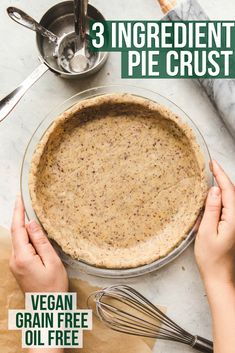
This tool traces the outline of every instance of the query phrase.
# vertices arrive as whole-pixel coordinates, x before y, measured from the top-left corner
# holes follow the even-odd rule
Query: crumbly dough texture
[[[185,239],[195,222],[203,206],[207,190],[204,159],[191,128],[183,123],[179,118],[165,107],[149,100],[128,94],[109,94],[81,101],[58,117],[43,136],[34,153],[30,169],[29,186],[33,207],[48,236],[56,241],[66,253],[72,257],[99,267],[114,268],[131,268],[150,263],[167,255]]]

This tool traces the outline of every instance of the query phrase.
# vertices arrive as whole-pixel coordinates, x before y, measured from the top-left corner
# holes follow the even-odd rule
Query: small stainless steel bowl
[[[107,52],[100,52],[96,53],[92,56],[91,65],[84,71],[75,72],[77,71],[66,72],[63,68],[63,65],[59,66],[59,61],[55,54],[56,50],[55,43],[49,41],[49,39],[37,33],[36,37],[37,45],[39,52],[39,58],[41,63],[20,85],[0,101],[0,122],[5,119],[14,108],[27,91],[43,74],[49,70],[63,78],[74,79],[82,78],[91,75],[100,70],[107,60],[108,54]],[[62,40],[71,35],[74,31],[74,22],[73,1],[66,1],[57,4],[48,10],[42,18],[40,22],[44,27],[52,31],[59,39],[60,45]],[[89,4],[88,11],[87,21],[94,20],[104,20],[103,16],[96,8]],[[81,63],[78,62],[79,58],[77,56],[76,67]]]
[[[44,37],[37,33],[36,37],[37,45],[40,53],[40,57],[44,64],[48,66],[50,70],[62,77],[71,79],[74,78],[79,78],[86,77],[95,73],[103,66],[106,61],[108,56],[108,52],[100,52],[96,53],[94,62],[93,66],[86,70],[78,73],[74,72],[65,72],[58,64],[57,58],[52,54],[54,54],[55,44],[49,41],[48,38]],[[65,1],[55,5],[46,12],[40,21],[40,24],[51,31],[59,38],[68,36],[74,34],[74,22],[73,1]],[[106,20],[103,16],[96,8],[89,4],[88,7],[87,28],[89,28],[89,22],[91,19],[99,21]]]
[[[206,177],[208,188],[213,185],[213,177],[208,165],[211,160],[210,154],[204,138],[195,124],[184,111],[171,101],[159,94],[150,90],[132,86],[112,85],[114,86],[107,86],[92,88],[77,94],[67,100],[57,107],[43,120],[34,133],[28,145],[23,159],[21,173],[21,191],[25,207],[26,213],[28,219],[38,219],[32,206],[28,183],[29,173],[32,157],[37,146],[42,137],[53,122],[59,115],[80,101],[102,95],[113,93],[128,93],[136,96],[145,98],[165,106],[175,113],[185,123],[191,128],[202,151],[204,156]],[[177,257],[191,244],[195,237],[198,227],[200,219],[200,214],[197,220],[185,239],[171,252],[166,256],[146,265],[134,268],[120,269],[113,269],[96,267],[83,261],[73,259],[67,254],[53,241],[52,242],[64,263],[65,263],[75,270],[99,277],[112,278],[127,278],[134,277],[146,274],[156,270],[168,264]]]

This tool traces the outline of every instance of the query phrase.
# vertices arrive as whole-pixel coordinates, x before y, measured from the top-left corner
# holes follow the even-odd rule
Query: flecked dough
[[[109,94],[81,101],[58,117],[42,138],[35,151],[31,164],[29,186],[33,207],[48,236],[56,241],[66,253],[72,257],[99,267],[114,268],[131,268],[150,263],[165,256],[181,243],[193,226],[203,206],[207,190],[203,155],[192,131],[181,119],[163,106],[146,99],[127,94]]]

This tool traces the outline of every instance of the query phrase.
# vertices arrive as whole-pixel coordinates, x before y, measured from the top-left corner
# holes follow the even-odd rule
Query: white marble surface
[[[212,157],[218,160],[235,182],[235,142],[225,128],[220,118],[205,94],[193,80],[120,80],[120,54],[112,53],[107,64],[102,71],[91,78],[80,81],[72,82],[61,79],[49,72],[30,90],[14,111],[0,126],[0,224],[6,227],[10,226],[12,210],[15,197],[19,191],[20,167],[23,154],[31,135],[40,122],[53,107],[72,95],[84,89],[95,86],[114,83],[126,83],[153,89],[175,102],[195,121],[205,138],[209,147]],[[140,278],[126,281],[132,284],[153,301],[167,306],[169,315],[184,327],[193,332],[209,338],[211,333],[209,309],[202,284],[195,263],[193,252],[193,245],[173,263],[153,274]],[[27,11],[38,19],[42,16],[45,11],[57,1],[51,0],[38,1],[20,0],[0,0],[0,97],[6,95],[38,65],[37,52],[34,40],[34,34],[11,21],[7,16],[5,10],[7,6],[14,5]],[[108,19],[160,19],[161,12],[155,0],[93,0],[92,4],[98,7]],[[234,19],[235,14],[233,1],[228,0],[201,0],[200,3],[212,19]],[[191,352],[190,348],[167,342],[158,342],[154,352],[165,352],[178,353]],[[94,282],[101,285],[111,283],[110,281],[90,278]]]

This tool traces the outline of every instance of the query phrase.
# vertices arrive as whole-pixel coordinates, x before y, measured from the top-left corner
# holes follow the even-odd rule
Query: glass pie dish
[[[131,86],[122,86],[115,85],[111,86],[106,86],[89,89],[75,95],[67,100],[51,111],[39,125],[33,134],[26,149],[23,159],[21,173],[21,190],[26,212],[27,219],[35,219],[40,223],[39,219],[33,209],[28,185],[29,179],[29,174],[32,157],[37,146],[45,133],[57,117],[62,113],[67,110],[80,101],[112,93],[128,93],[132,95],[150,100],[166,107],[181,118],[182,122],[186,124],[191,128],[204,156],[206,181],[209,188],[213,183],[213,177],[209,169],[210,155],[205,141],[202,135],[192,120],[175,104],[166,98],[150,90]],[[199,216],[194,225],[183,241],[166,256],[148,264],[133,268],[114,269],[97,267],[83,261],[74,259],[64,252],[58,244],[53,240],[52,243],[64,263],[70,266],[75,270],[80,271],[97,276],[111,278],[125,278],[139,276],[156,270],[172,261],[184,251],[194,239],[198,228],[199,220]]]

